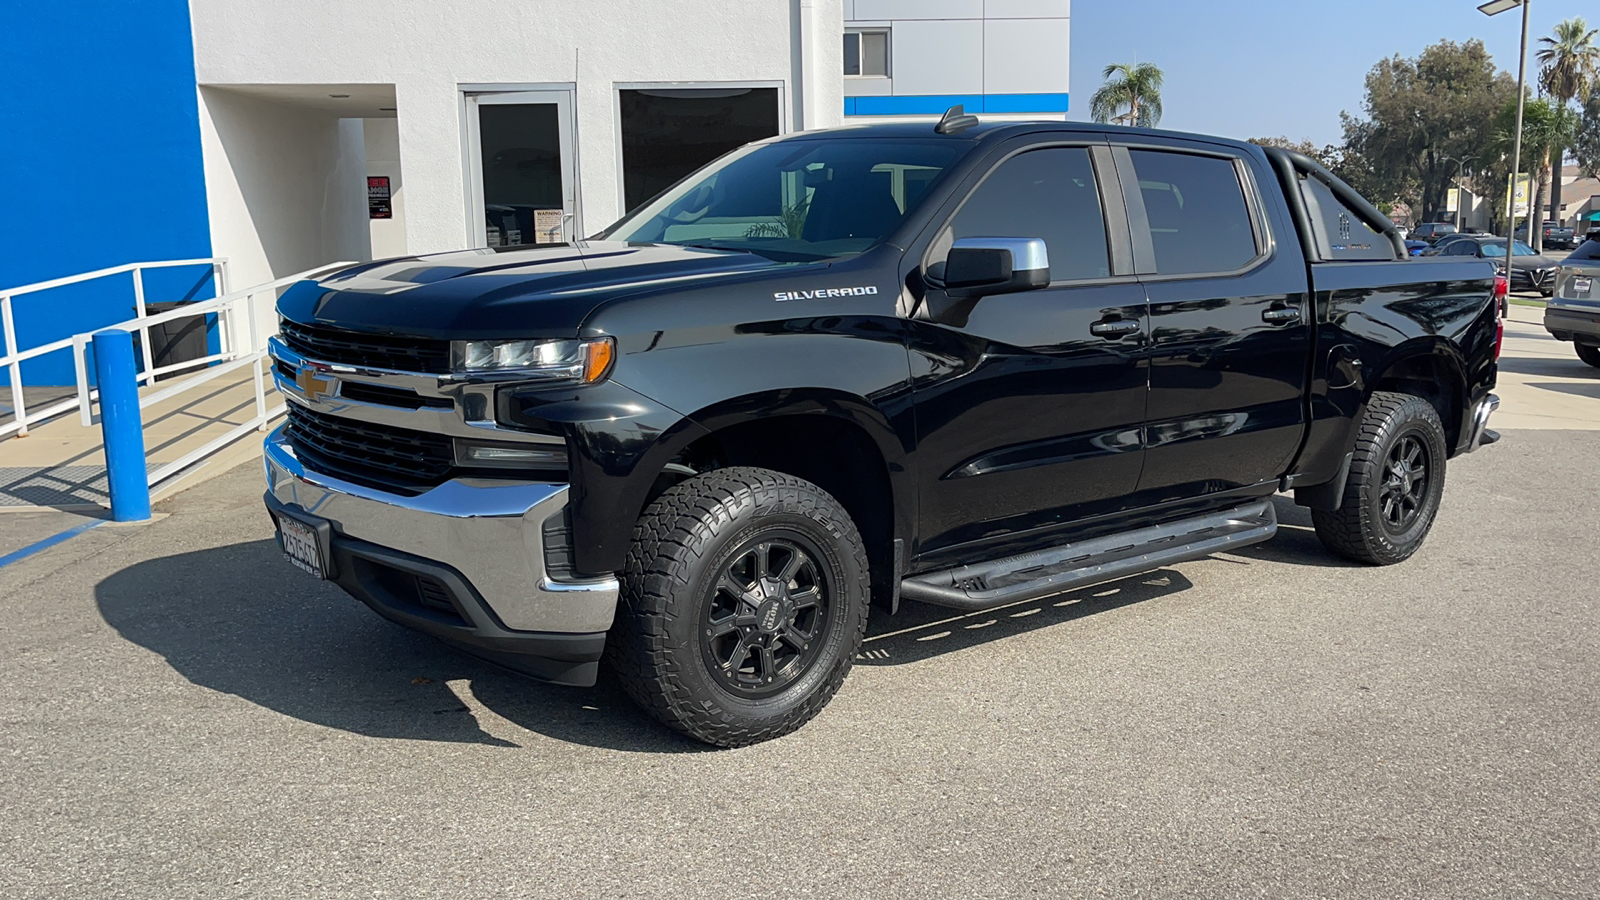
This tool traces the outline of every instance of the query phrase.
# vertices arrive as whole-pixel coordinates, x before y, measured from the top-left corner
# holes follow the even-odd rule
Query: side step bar
[[[1278,531],[1275,508],[1269,498],[1228,510],[1016,556],[907,578],[901,582],[902,597],[935,605],[965,610],[980,610],[1039,598],[1268,540]]]

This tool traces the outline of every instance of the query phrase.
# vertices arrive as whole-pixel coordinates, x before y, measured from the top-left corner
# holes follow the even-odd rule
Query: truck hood
[[[663,244],[633,244],[617,242],[582,242],[512,251],[472,250],[362,264],[317,281],[304,281],[289,288],[278,301],[279,312],[292,321],[323,324],[356,331],[447,339],[570,337],[597,308],[611,300],[652,290],[692,290],[698,285],[816,265],[775,261],[755,254]]]

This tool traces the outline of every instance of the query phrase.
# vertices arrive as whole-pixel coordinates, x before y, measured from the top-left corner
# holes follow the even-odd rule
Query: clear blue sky
[[[1521,11],[1486,17],[1475,8],[1484,0],[1347,0],[1340,4],[1303,0],[1074,0],[1071,9],[1071,119],[1088,119],[1090,98],[1101,83],[1106,64],[1137,61],[1157,63],[1165,73],[1163,128],[1241,138],[1279,136],[1325,144],[1341,141],[1340,111],[1361,115],[1365,75],[1377,60],[1396,54],[1413,57],[1435,40],[1481,38],[1501,70],[1516,74]],[[1533,47],[1562,19],[1581,15],[1600,28],[1600,6],[1589,0],[1532,0],[1529,79],[1534,79]]]

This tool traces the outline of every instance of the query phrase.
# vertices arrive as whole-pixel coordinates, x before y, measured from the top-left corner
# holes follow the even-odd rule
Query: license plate
[[[1590,293],[1592,282],[1591,278],[1585,277],[1574,278],[1572,283],[1573,289],[1576,293],[1585,294]]]
[[[326,579],[325,567],[316,533],[312,527],[280,514],[277,518],[278,536],[281,549],[288,560],[297,567],[319,579]]]

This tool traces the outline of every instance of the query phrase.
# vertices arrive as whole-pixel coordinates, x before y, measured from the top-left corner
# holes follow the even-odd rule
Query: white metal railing
[[[131,272],[136,317],[146,317],[143,276],[146,269],[210,266],[217,294],[226,291],[226,258],[199,258],[178,260],[132,263],[7,289],[0,289],[0,327],[4,336],[4,356],[0,356],[0,368],[8,371],[14,418],[12,422],[0,427],[0,439],[10,435],[27,436],[30,422],[41,421],[80,408],[85,402],[84,386],[87,379],[83,362],[83,347],[89,335],[77,335],[48,343],[23,351],[19,349],[13,314],[13,298]],[[70,348],[74,349],[79,390],[73,398],[55,403],[31,413],[27,410],[20,365],[25,361]],[[139,330],[145,370],[139,379],[146,384],[158,373],[153,371],[148,328]]]
[[[141,277],[135,275],[137,317],[102,327],[140,332],[144,368],[136,379],[147,385],[160,376],[198,368],[198,373],[140,397],[141,410],[234,372],[251,366],[256,408],[254,417],[204,445],[149,472],[148,483],[154,485],[255,430],[263,430],[268,422],[285,412],[282,403],[268,410],[266,398],[266,376],[260,363],[267,358],[261,302],[275,303],[279,290],[297,282],[353,263],[340,261],[156,314],[145,313]],[[14,431],[25,435],[27,423],[77,409],[83,426],[94,425],[93,404],[99,393],[90,388],[86,353],[94,332],[85,332],[26,351],[16,352],[10,310],[10,297],[100,277],[148,268],[206,264],[218,266],[218,284],[225,259],[133,264],[0,292],[0,312],[6,331],[6,356],[0,358],[0,367],[9,369],[18,419],[0,430],[0,439]],[[216,314],[220,351],[201,358],[154,367],[149,344],[150,327],[178,319]],[[69,347],[73,353],[76,378],[75,396],[30,414],[23,408],[20,381],[20,362]]]

